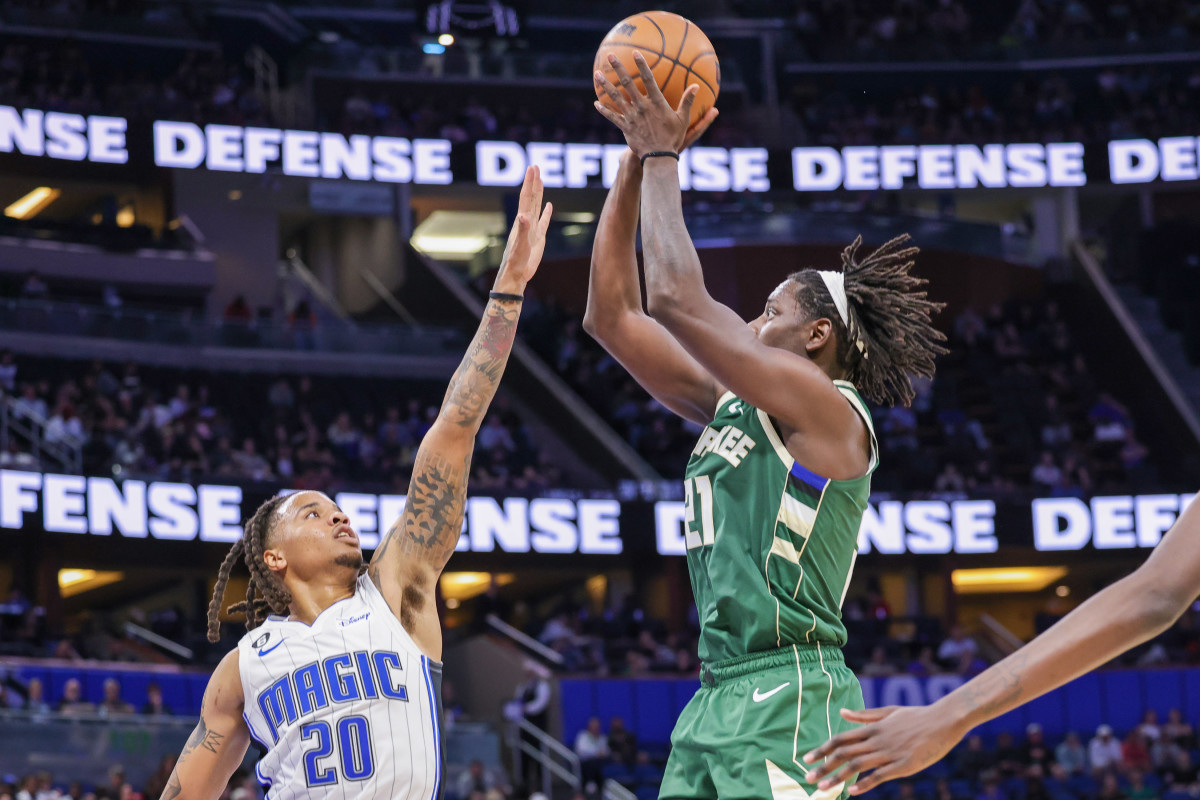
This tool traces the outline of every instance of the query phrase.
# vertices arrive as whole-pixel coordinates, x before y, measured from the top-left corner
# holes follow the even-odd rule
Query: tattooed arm
[[[245,756],[250,740],[249,731],[242,717],[244,701],[238,666],[238,651],[234,650],[224,657],[214,672],[203,697],[200,721],[185,744],[160,800],[189,800],[219,797]]]
[[[438,418],[425,436],[417,452],[404,512],[383,538],[369,566],[370,577],[419,647],[432,658],[441,660],[441,631],[434,600],[437,580],[455,548],[461,532],[470,464],[476,435],[498,387],[512,347],[522,303],[518,298],[540,263],[553,206],[542,207],[542,183],[536,166],[526,171],[517,215],[493,290],[512,297],[488,300],[480,326],[447,390]]]
[[[860,794],[885,781],[911,775],[943,757],[971,729],[1071,681],[1169,628],[1200,594],[1200,551],[1195,542],[1200,533],[1200,503],[1192,503],[1141,567],[1127,577],[1103,589],[1034,640],[932,705],[907,708],[890,707],[863,711],[843,711],[843,717],[852,722],[870,723],[839,735],[804,757],[811,764],[826,759],[808,774],[824,789],[869,768],[875,770],[851,788],[851,794]]]

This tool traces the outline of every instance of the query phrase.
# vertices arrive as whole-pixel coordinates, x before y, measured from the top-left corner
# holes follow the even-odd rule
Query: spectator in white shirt
[[[609,761],[610,753],[606,736],[603,732],[600,720],[594,717],[588,720],[587,728],[578,732],[575,742],[574,749],[580,760],[581,773],[587,793],[593,794],[603,778],[602,772],[605,764]]]
[[[1103,724],[1098,727],[1096,735],[1089,744],[1089,761],[1094,773],[1101,774],[1118,770],[1122,762],[1122,751],[1121,744],[1113,735],[1112,729],[1108,724]]]

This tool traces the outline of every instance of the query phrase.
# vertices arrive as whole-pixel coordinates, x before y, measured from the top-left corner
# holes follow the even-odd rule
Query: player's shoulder
[[[204,706],[211,705],[219,710],[235,710],[244,706],[244,693],[240,671],[240,648],[233,648],[221,660],[211,676],[205,694]]]

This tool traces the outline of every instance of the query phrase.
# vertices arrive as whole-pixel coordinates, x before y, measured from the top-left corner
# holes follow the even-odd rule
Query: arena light
[[[449,601],[454,600],[457,604],[483,593],[488,589],[491,579],[494,577],[498,585],[505,585],[512,582],[514,576],[510,573],[496,574],[485,572],[451,572],[443,574],[440,580],[441,593],[449,606]]]
[[[1034,592],[1039,591],[1064,577],[1068,571],[1066,567],[1013,567],[1004,568],[958,569],[952,571],[951,577],[956,593],[963,594]]]
[[[433,212],[415,228],[411,243],[417,250],[433,257],[454,261],[469,260],[489,246],[492,237],[503,236],[507,230],[503,212],[439,210]]]
[[[61,597],[68,598],[107,585],[118,582],[124,579],[124,572],[114,571],[100,571],[89,569],[67,568],[59,570],[58,579]]]
[[[136,221],[135,213],[132,205],[124,205],[118,212],[116,216],[116,222],[119,227],[126,228],[132,227]]]
[[[423,236],[414,236],[412,242],[415,248],[422,252],[429,254],[439,254],[472,256],[486,248],[488,241],[487,237],[477,236],[447,236],[425,235]]]
[[[429,55],[437,55],[444,54],[446,49],[445,46],[435,42],[427,42],[422,45],[422,53]]]
[[[16,219],[25,220],[34,217],[61,195],[61,190],[44,186],[36,188],[5,208],[5,215]]]
[[[443,33],[437,38],[437,43],[444,47],[448,47],[454,44],[455,40],[454,36],[449,33]]]

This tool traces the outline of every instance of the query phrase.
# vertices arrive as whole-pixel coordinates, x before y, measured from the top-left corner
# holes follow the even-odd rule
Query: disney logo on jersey
[[[338,625],[343,628],[355,623],[365,620],[370,616],[370,612],[368,612],[363,614],[346,619],[339,620]]]
[[[699,457],[711,452],[723,458],[734,467],[738,467],[747,454],[756,444],[752,437],[746,432],[735,426],[730,425],[717,429],[706,427],[693,451],[693,456]]]

